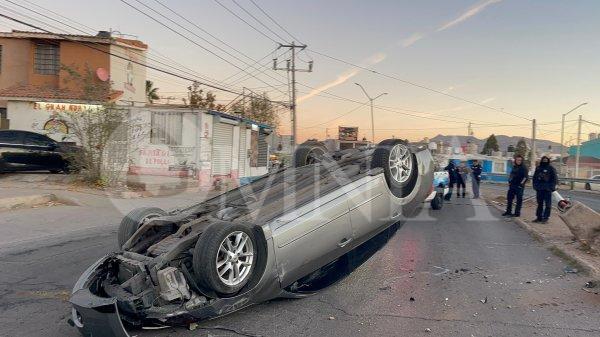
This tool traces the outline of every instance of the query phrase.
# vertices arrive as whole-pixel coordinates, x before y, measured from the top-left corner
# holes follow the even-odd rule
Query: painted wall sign
[[[45,122],[43,126],[43,130],[47,131],[49,133],[57,133],[68,134],[69,130],[68,126],[65,121],[56,118],[52,118]]]
[[[33,102],[33,110],[41,110],[51,112],[73,112],[94,111],[103,110],[103,105],[85,104],[59,103],[52,102]]]

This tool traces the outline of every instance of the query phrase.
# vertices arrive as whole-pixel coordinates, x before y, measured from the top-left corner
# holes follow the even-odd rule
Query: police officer
[[[473,198],[477,200],[480,196],[480,191],[479,186],[480,186],[482,170],[482,166],[481,165],[477,159],[476,159],[472,161],[471,170],[472,184]]]
[[[556,171],[553,166],[550,165],[550,160],[547,156],[543,156],[540,161],[540,162],[535,171],[533,178],[533,188],[535,189],[537,202],[536,219],[532,221],[535,223],[547,223],[551,212],[552,194],[556,189],[558,179]]]
[[[523,196],[525,185],[528,180],[528,170],[523,161],[523,156],[517,154],[514,158],[514,164],[511,172],[509,176],[509,189],[507,195],[507,206],[506,210],[501,216],[509,216],[520,217],[520,214],[522,206]],[[514,213],[512,212],[513,202],[516,197],[516,203]]]
[[[449,180],[449,192],[445,195],[444,199],[446,200],[450,200],[453,190],[454,185],[457,183],[457,169],[453,161],[451,160],[450,159],[448,165],[443,169],[448,172]]]

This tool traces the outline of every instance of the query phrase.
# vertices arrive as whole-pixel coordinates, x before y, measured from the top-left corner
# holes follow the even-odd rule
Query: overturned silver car
[[[158,208],[142,208],[134,210],[123,219],[118,232],[119,251],[104,257],[88,268],[76,284],[70,301],[73,305],[72,322],[84,336],[129,336],[124,326],[184,325],[232,312],[253,304],[278,297],[299,298],[306,296],[303,286],[320,275],[336,261],[417,209],[431,192],[433,177],[433,158],[425,147],[411,146],[399,140],[385,140],[375,147],[330,153],[318,142],[309,142],[299,146],[295,154],[295,167],[277,171],[246,185],[185,209],[166,212]]]

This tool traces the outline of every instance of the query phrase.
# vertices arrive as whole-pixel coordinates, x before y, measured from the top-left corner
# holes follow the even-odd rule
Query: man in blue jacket
[[[543,156],[540,161],[540,162],[535,171],[533,178],[533,187],[536,192],[537,205],[536,218],[533,222],[536,223],[547,223],[551,213],[552,194],[556,189],[558,179],[556,171],[550,164],[550,160],[547,156]]]
[[[522,206],[523,196],[525,185],[528,180],[528,170],[523,161],[523,156],[517,154],[514,158],[514,164],[511,172],[509,176],[509,189],[507,195],[507,207],[505,212],[501,216],[509,216],[520,217],[520,214]],[[516,197],[516,203],[514,213],[512,212],[513,202]]]

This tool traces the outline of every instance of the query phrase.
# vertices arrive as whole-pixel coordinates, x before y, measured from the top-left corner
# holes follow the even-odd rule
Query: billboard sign
[[[358,127],[344,127],[340,126],[338,132],[338,139],[342,141],[357,141],[358,139]]]

